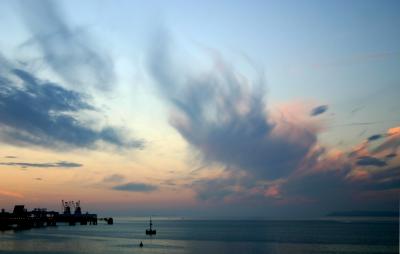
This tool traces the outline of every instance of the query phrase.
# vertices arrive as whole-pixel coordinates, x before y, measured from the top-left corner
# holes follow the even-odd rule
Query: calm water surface
[[[168,253],[172,254],[185,253],[193,254],[262,253],[302,254],[323,253],[329,254],[372,253],[398,253],[399,249],[398,245],[399,240],[398,223],[394,221],[389,222],[299,221],[204,220],[155,219],[154,223],[158,235],[148,238],[144,233],[149,221],[139,218],[115,218],[115,225],[107,225],[101,222],[96,226],[71,226],[65,225],[14,232],[10,231],[0,232],[0,253],[63,253],[67,254],[90,253]],[[139,247],[139,242],[143,240],[144,248]]]

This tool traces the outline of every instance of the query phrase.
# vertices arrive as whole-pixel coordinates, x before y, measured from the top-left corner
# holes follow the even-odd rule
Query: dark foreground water
[[[105,225],[103,221],[96,226],[76,226],[60,225],[56,227],[51,227],[14,232],[12,231],[0,232],[0,253],[64,253],[68,254],[83,253],[165,253],[172,254],[185,253],[196,254],[259,253],[303,254],[322,253],[330,254],[335,253],[347,254],[354,253],[364,254],[377,253],[398,253],[399,247],[398,223],[396,221],[386,222],[293,221],[207,220],[155,219],[154,224],[158,234],[154,237],[146,237],[144,233],[148,222],[139,218],[115,218],[115,225]],[[139,247],[139,242],[143,240],[144,248]]]

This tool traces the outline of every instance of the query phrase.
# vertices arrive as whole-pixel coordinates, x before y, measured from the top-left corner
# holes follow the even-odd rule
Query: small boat
[[[146,229],[146,235],[154,235],[156,234],[156,230],[152,229],[152,221],[150,216],[150,218],[149,229]]]

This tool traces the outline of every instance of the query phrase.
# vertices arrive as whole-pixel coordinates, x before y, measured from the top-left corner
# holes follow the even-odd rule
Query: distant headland
[[[327,215],[329,217],[398,217],[399,215],[400,214],[396,211],[335,211],[337,212],[333,212]]]

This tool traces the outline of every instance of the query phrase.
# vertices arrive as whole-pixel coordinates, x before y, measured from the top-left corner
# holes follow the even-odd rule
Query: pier
[[[49,211],[45,208],[36,208],[30,211],[26,210],[24,205],[15,205],[14,209],[12,213],[6,212],[3,208],[0,213],[0,230],[11,230],[9,229],[20,230],[40,227],[55,226],[59,223],[65,223],[72,226],[77,224],[84,225],[98,225],[98,220],[102,220],[109,224],[113,224],[113,218],[110,217],[98,219],[97,214],[86,213],[82,213],[80,201],[75,202],[71,201],[66,202],[62,201],[63,212],[61,213],[54,211]]]

